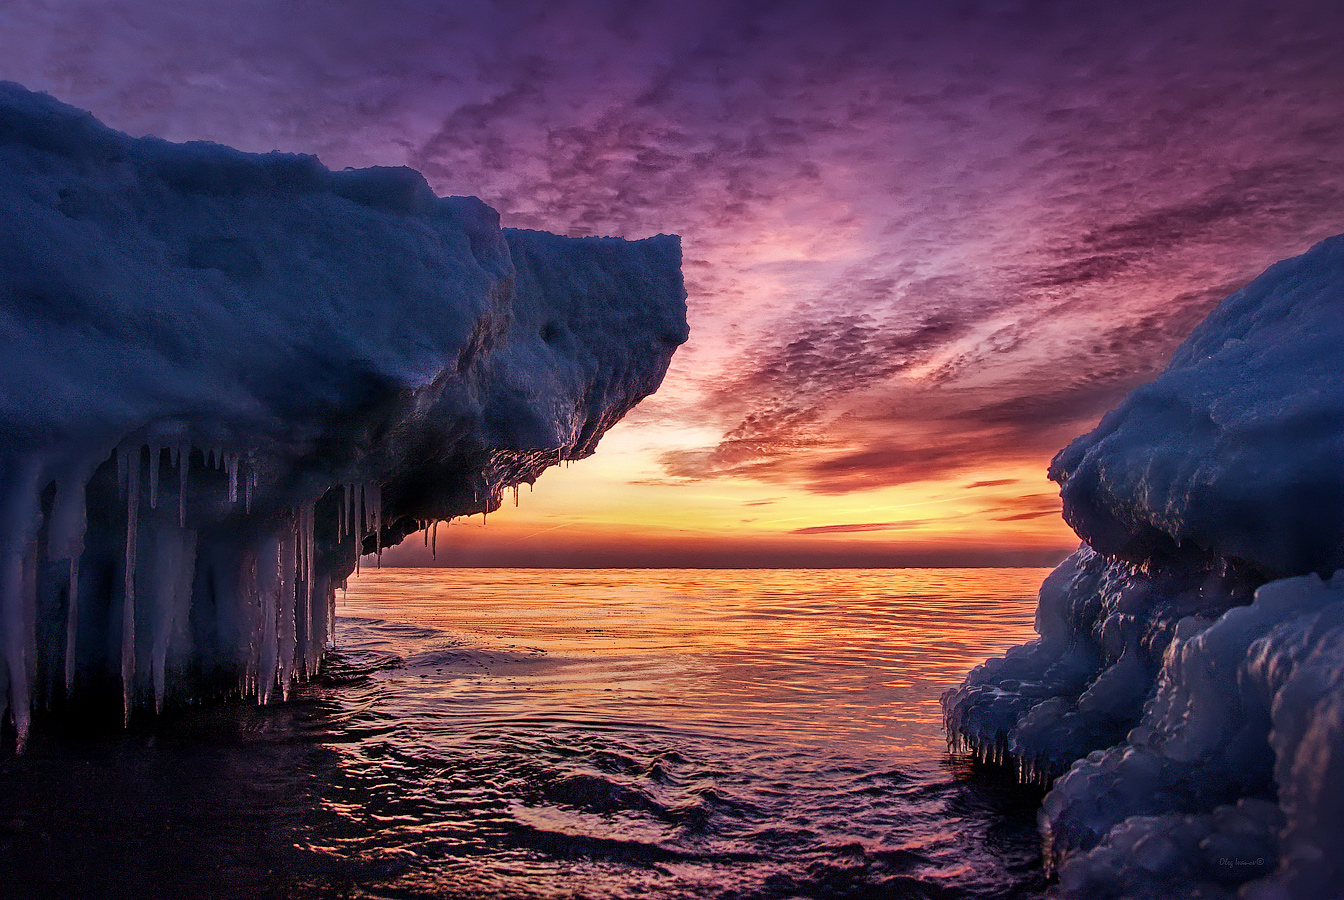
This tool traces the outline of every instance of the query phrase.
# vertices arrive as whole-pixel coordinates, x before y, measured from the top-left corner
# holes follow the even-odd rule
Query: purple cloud
[[[583,0],[496,5],[409,0],[208,4],[201,0],[16,0],[0,9],[0,76],[51,92],[130,132],[318,154],[327,165],[413,164],[442,192],[478,194],[500,210],[506,224],[581,234],[683,234],[692,331],[662,394],[635,415],[716,427],[722,439],[660,457],[669,481],[740,476],[832,494],[987,469],[1008,459],[1041,461],[1161,366],[1172,348],[1218,299],[1270,263],[1344,227],[1344,17],[1326,0],[1056,5],[1043,0],[938,4],[691,2],[657,6]]]

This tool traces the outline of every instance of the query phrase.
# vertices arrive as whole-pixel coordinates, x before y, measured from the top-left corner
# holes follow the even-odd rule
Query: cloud
[[[1047,517],[1060,517],[1062,513],[1061,499],[1053,492],[1048,494],[1042,493],[1031,493],[1014,497],[999,505],[984,511],[994,521],[1022,521]],[[1004,515],[993,515],[993,513],[1004,513]]]
[[[1344,197],[1344,120],[1339,114],[1344,21],[1329,3],[1256,1],[1061,5],[1033,0],[931,4],[701,2],[655,5],[583,0],[508,5],[356,0],[166,4],[125,0],[17,0],[0,8],[0,74],[80,105],[129,132],[319,154],[328,165],[413,164],[442,192],[478,194],[499,209],[506,224],[584,234],[682,233],[693,338],[675,360],[662,394],[639,411],[719,432],[702,447],[662,452],[665,488],[709,478],[748,478],[832,495],[1047,458],[1159,367],[1213,303],[1272,262],[1340,229]]]
[[[1049,510],[1015,514],[1006,516],[993,517],[995,521],[1011,521],[1026,520],[1061,514],[1058,510]]]
[[[640,486],[667,487],[680,487],[699,479],[689,478],[681,478],[674,477],[670,478],[656,478],[631,480],[625,483]]]
[[[916,527],[927,524],[928,520],[909,520],[898,522],[847,524],[838,524],[802,527],[790,530],[789,534],[805,535],[902,530]]]

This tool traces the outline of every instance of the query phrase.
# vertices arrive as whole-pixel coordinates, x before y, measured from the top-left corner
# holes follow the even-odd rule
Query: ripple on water
[[[677,574],[674,600],[659,608],[660,589],[672,598],[671,584],[646,573],[572,573],[560,597],[500,572],[463,590],[437,573],[400,575],[362,590],[348,608],[363,618],[347,634],[348,648],[382,647],[387,633],[361,628],[384,601],[422,627],[437,624],[438,632],[396,637],[404,668],[376,674],[384,693],[378,712],[398,722],[394,734],[353,746],[340,770],[353,832],[364,831],[360,854],[403,853],[414,862],[382,888],[402,896],[619,897],[1026,897],[1039,890],[1032,798],[983,778],[957,778],[945,763],[935,704],[945,670],[960,675],[983,655],[984,636],[949,634],[937,591],[893,591],[890,575],[848,584],[831,573],[793,577],[785,590],[774,572],[753,587],[741,572],[728,581],[719,573]],[[960,621],[981,618],[1004,646],[1028,638],[1036,573],[1015,573],[986,596],[963,597]],[[422,800],[418,823],[392,836],[367,818],[414,795]],[[640,579],[639,591],[623,591],[615,578]],[[1018,618],[1006,627],[1004,606]]]
[[[0,789],[23,804],[23,816],[0,815],[0,863],[16,896],[122,896],[498,898],[1030,898],[1041,891],[1032,795],[946,760],[936,697],[981,658],[1029,638],[1037,571],[773,572],[566,572],[541,580],[519,572],[384,570],[352,584],[328,672],[283,706],[194,709],[115,735],[47,735],[24,758],[0,760]]]

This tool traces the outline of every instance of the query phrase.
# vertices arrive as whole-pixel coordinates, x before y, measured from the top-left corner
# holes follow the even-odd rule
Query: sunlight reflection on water
[[[1034,596],[1044,570],[959,570],[637,570],[633,571],[385,570],[362,577],[339,604],[343,655],[350,662],[397,658],[399,665],[372,673],[378,721],[392,730],[348,743],[344,772],[384,782],[360,789],[378,800],[348,806],[350,823],[370,836],[358,851],[385,853],[399,845],[414,862],[392,882],[403,891],[531,897],[724,896],[1028,896],[1036,882],[1030,803],[1006,796],[998,810],[985,796],[998,788],[952,779],[937,697],[982,659],[1033,637]],[[368,811],[410,793],[412,786],[435,796],[398,845]]]
[[[365,573],[338,602],[341,647],[397,653],[422,682],[401,698],[428,708],[448,700],[490,717],[567,715],[581,708],[594,719],[629,718],[670,727],[743,730],[758,740],[831,744],[841,737],[853,751],[897,761],[925,762],[941,753],[945,743],[937,697],[983,659],[1033,637],[1034,599],[1045,569],[784,570],[489,570],[389,569]]]
[[[1044,570],[592,571],[445,570],[367,571],[339,603],[338,645],[325,675],[269,708],[238,702],[176,710],[111,733],[53,727],[37,730],[23,757],[0,757],[0,897],[305,898],[760,898],[1010,899],[1038,897],[1042,889],[1034,812],[1040,796],[947,756],[937,698],[982,659],[1032,637],[1033,600]]]

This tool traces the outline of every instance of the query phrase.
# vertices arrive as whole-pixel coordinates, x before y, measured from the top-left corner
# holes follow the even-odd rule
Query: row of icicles
[[[949,752],[955,755],[967,755],[979,763],[997,766],[1013,766],[1016,770],[1016,776],[1019,783],[1049,787],[1057,775],[1056,771],[1048,764],[1035,759],[1026,759],[1010,750],[1006,741],[1002,736],[992,741],[987,741],[954,729],[951,725],[947,726]]]
[[[437,532],[440,525],[448,526],[448,520],[436,518],[415,518],[416,531],[422,533],[425,546],[431,550],[431,557],[437,560]],[[516,483],[509,486],[512,492],[514,506],[518,508],[520,501],[520,484]],[[379,546],[375,549],[381,559],[381,534],[379,534]],[[481,514],[484,521],[487,515],[486,511],[482,509]],[[529,490],[533,487],[529,481]],[[479,494],[475,499],[479,502]]]
[[[227,504],[252,511],[263,472],[256,455],[187,444],[134,444],[114,450],[118,495],[124,511],[124,534],[106,536],[122,544],[121,570],[107,597],[109,619],[100,619],[97,606],[81,609],[89,600],[80,596],[80,560],[85,554],[87,488],[101,460],[60,467],[37,455],[0,455],[0,637],[0,721],[8,710],[21,748],[29,733],[38,661],[38,611],[39,581],[49,598],[65,592],[63,647],[63,667],[54,676],[63,680],[67,697],[75,690],[82,648],[96,648],[100,628],[120,630],[119,646],[109,646],[121,683],[124,720],[128,722],[138,697],[152,693],[155,710],[164,708],[171,664],[205,652],[191,641],[196,568],[206,558],[211,566],[206,579],[217,601],[212,626],[222,657],[202,662],[242,666],[238,691],[267,704],[276,688],[286,698],[294,679],[313,676],[334,636],[335,583],[315,562],[316,497],[220,537],[217,547],[203,544],[192,514],[191,461],[227,475]],[[381,485],[344,481],[334,522],[338,545],[354,539],[356,571],[369,535],[381,563],[383,518]],[[416,522],[436,558],[440,518]],[[49,510],[40,502],[45,487],[55,483]],[[235,552],[227,561],[222,572],[220,550]],[[57,570],[64,585],[47,584]],[[81,618],[95,630],[81,635]],[[45,525],[44,553],[37,540]],[[217,511],[206,525],[219,526]],[[511,485],[517,506],[519,484]]]
[[[129,721],[140,683],[152,690],[156,710],[163,709],[171,660],[185,660],[193,652],[190,617],[199,551],[206,550],[195,527],[188,528],[191,459],[197,452],[204,466],[227,473],[227,499],[250,513],[261,472],[253,455],[181,445],[136,444],[115,450],[117,485],[125,516],[120,578],[112,586],[110,621],[99,618],[97,606],[81,611],[80,568],[88,525],[86,490],[97,464],[66,467],[54,478],[38,455],[0,457],[6,483],[0,486],[6,521],[0,522],[3,556],[0,572],[0,653],[3,657],[0,716],[10,712],[20,750],[29,733],[38,655],[39,622],[39,596],[65,596],[63,647],[63,680],[67,696],[74,691],[82,642],[97,641],[99,634],[80,635],[81,620],[120,629],[119,667],[124,719]],[[315,564],[315,505],[315,501],[293,505],[271,527],[233,533],[222,540],[239,539],[241,549],[221,573],[218,553],[211,554],[210,584],[217,600],[212,634],[233,637],[235,645],[222,647],[223,658],[204,662],[243,664],[238,690],[266,704],[277,686],[286,697],[294,678],[314,675],[334,632],[334,584]],[[356,539],[357,559],[371,530],[381,551],[382,507],[380,485],[344,483],[337,525],[339,540]],[[161,508],[164,456],[170,469],[177,468],[175,516]],[[40,502],[45,486],[54,483],[55,489],[49,510]],[[149,671],[137,679],[137,655],[149,661]],[[64,585],[47,583],[56,571]],[[45,548],[38,546],[45,525]]]

